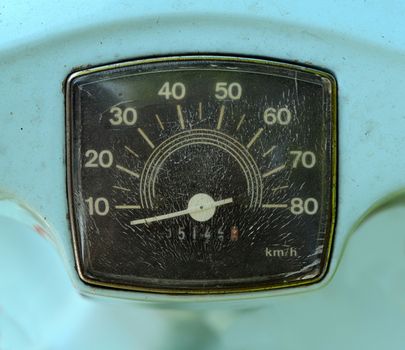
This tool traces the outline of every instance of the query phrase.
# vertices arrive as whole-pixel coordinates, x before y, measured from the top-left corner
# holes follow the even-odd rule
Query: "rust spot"
[[[231,238],[230,236],[231,241],[237,241],[239,237],[239,228],[238,230],[237,226],[232,226],[231,229]]]
[[[33,227],[36,232],[43,237],[44,237],[48,234],[47,233],[40,225],[34,225],[34,227]]]

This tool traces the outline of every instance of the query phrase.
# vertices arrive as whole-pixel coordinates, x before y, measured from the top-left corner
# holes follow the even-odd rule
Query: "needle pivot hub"
[[[204,193],[198,193],[192,197],[189,201],[188,205],[188,209],[195,208],[200,208],[200,211],[196,211],[190,212],[190,216],[196,221],[203,222],[207,221],[213,217],[215,213],[215,202],[213,198],[209,195]]]

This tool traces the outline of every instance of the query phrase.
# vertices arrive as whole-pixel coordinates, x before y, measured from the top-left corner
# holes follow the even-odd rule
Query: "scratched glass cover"
[[[333,215],[334,141],[334,79],[327,74],[294,66],[254,60],[213,58],[209,57],[143,61],[74,74],[68,80],[69,126],[70,144],[69,165],[71,217],[79,273],[86,282],[122,288],[169,292],[192,292],[246,290],[280,287],[317,281],[325,271],[330,249]]]

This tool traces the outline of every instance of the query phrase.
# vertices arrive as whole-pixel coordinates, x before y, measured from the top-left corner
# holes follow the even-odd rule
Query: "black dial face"
[[[289,286],[318,281],[325,271],[330,251],[334,209],[335,124],[334,109],[335,83],[331,76],[323,72],[265,61],[208,57],[200,58],[185,57],[128,63],[76,73],[68,79],[69,180],[72,227],[79,274],[86,282],[114,287],[165,292],[206,292],[251,290]]]

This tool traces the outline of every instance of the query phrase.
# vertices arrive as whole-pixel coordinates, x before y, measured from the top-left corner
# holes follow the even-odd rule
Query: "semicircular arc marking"
[[[250,206],[257,206],[261,204],[262,198],[262,181],[259,170],[256,163],[246,148],[236,140],[221,132],[208,129],[195,129],[182,132],[169,138],[159,145],[151,154],[147,161],[141,174],[140,189],[140,194],[142,207],[153,208],[152,195],[155,193],[154,186],[158,172],[161,166],[166,159],[177,150],[193,144],[208,144],[222,149],[232,156],[238,163],[245,175],[248,191],[251,196]]]

